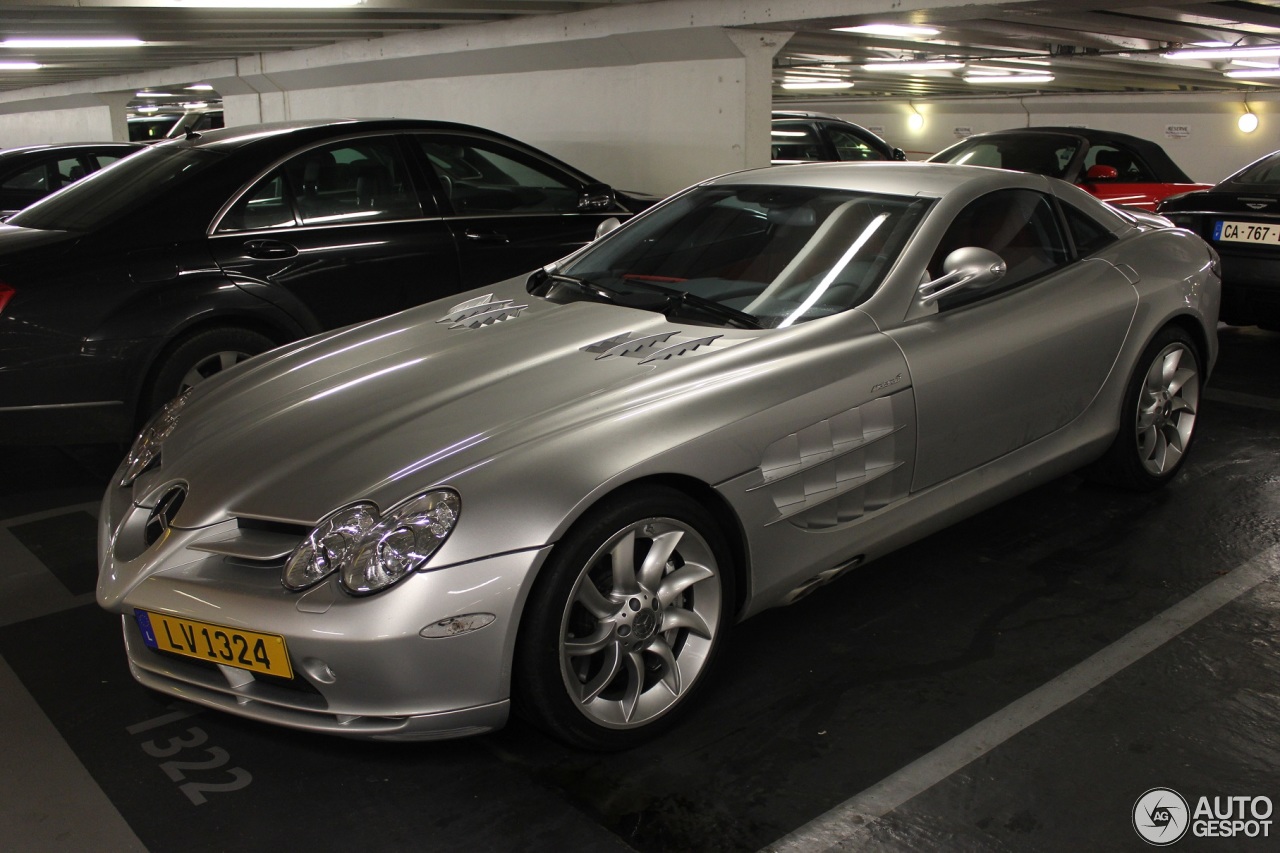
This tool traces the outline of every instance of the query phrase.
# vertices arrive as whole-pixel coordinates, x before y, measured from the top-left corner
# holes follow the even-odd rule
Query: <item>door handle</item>
[[[258,259],[284,259],[298,256],[298,249],[290,244],[277,240],[259,239],[246,241],[244,245],[244,251],[250,257]]]
[[[477,243],[494,244],[505,244],[510,242],[508,237],[504,234],[492,231],[479,231],[468,229],[464,233],[464,237],[469,241]]]

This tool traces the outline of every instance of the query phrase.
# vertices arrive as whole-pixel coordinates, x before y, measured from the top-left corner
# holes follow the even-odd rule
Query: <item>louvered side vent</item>
[[[310,532],[309,526],[241,517],[237,519],[237,528],[229,532],[225,531],[192,543],[187,548],[267,567],[279,567]]]
[[[528,304],[515,304],[514,300],[494,300],[492,293],[456,305],[436,323],[448,323],[450,329],[474,329],[517,318],[523,310],[528,308]]]
[[[910,486],[910,468],[905,462],[915,443],[910,418],[915,404],[909,388],[837,414],[774,442],[765,449],[759,470],[761,482],[748,491],[767,490],[779,513],[769,524],[785,521],[801,529],[822,530],[848,524],[905,496]]]
[[[616,357],[636,358],[642,365],[671,359],[711,348],[713,343],[722,340],[723,336],[715,335],[684,339],[679,331],[673,330],[634,338],[629,332],[583,347],[581,351],[595,354],[597,360]]]

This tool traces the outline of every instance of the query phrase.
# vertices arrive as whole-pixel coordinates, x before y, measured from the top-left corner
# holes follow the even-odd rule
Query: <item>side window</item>
[[[1154,180],[1151,170],[1140,158],[1131,152],[1111,145],[1100,144],[1092,146],[1086,154],[1085,165],[1086,170],[1094,165],[1108,165],[1117,169],[1118,180],[1132,182],[1149,182]]]
[[[853,133],[842,128],[828,127],[828,135],[836,151],[839,161],[858,161],[881,160],[885,159],[881,153],[867,141]]]
[[[958,215],[944,235],[928,266],[930,277],[936,278],[942,275],[944,261],[951,252],[964,247],[975,246],[992,250],[1006,262],[1008,270],[1003,278],[991,287],[979,289],[963,289],[938,301],[940,309],[947,310],[1015,288],[1067,263],[1071,257],[1051,200],[1047,196],[1032,190],[1014,189],[994,192],[972,202]]]
[[[821,140],[813,127],[805,123],[773,123],[771,129],[771,159],[775,161],[819,161],[825,159],[824,149]]]
[[[292,204],[281,169],[276,169],[258,182],[255,186],[243,195],[222,219],[217,229],[217,233],[289,227],[297,224]]]
[[[88,172],[79,157],[73,157],[60,158],[56,161],[55,168],[57,175],[58,185],[63,186],[80,179]]]
[[[292,158],[282,166],[289,187],[295,195],[299,214],[304,225],[394,220],[421,217],[422,211],[395,137],[385,136],[334,143],[309,150]]]
[[[42,163],[36,166],[31,167],[9,177],[0,187],[6,190],[37,190],[41,192],[46,192],[51,190],[47,164]]]
[[[122,158],[125,155],[112,153],[96,153],[94,156],[97,162],[97,168],[102,168]]]
[[[1077,255],[1082,257],[1092,255],[1114,242],[1118,238],[1095,220],[1068,203],[1060,202],[1068,227],[1074,242]]]
[[[464,215],[501,215],[535,213],[578,213],[581,188],[579,182],[544,162],[496,141],[460,136],[417,135],[417,140],[442,186],[449,203],[456,213]]]

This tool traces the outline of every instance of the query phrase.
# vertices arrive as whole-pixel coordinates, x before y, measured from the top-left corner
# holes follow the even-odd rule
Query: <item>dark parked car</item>
[[[906,160],[905,153],[865,128],[841,118],[816,113],[793,111],[773,111],[771,126],[771,158],[774,165],[813,161],[867,161]]]
[[[600,223],[644,207],[650,200],[621,195],[558,160],[502,135],[457,123],[391,119],[286,123],[219,130],[160,143],[17,214],[0,231],[0,442],[124,440],[164,401],[212,373],[284,342],[385,314],[538,267],[575,250],[593,238]]]
[[[1126,134],[1089,128],[1057,127],[1033,127],[972,135],[927,159],[931,162],[986,166],[1037,173],[1070,181],[1106,202],[1152,210],[1160,199],[1173,194],[1205,188],[1211,185],[1194,183],[1157,143]]]
[[[1161,202],[1158,211],[1176,223],[1197,233],[1214,247],[1221,257],[1223,284],[1221,320],[1233,325],[1257,325],[1280,332],[1280,150],[1258,160],[1225,179],[1211,189],[1170,197]]]
[[[6,217],[19,210],[101,168],[139,150],[143,146],[132,143],[104,142],[25,146],[0,150],[0,217]]]

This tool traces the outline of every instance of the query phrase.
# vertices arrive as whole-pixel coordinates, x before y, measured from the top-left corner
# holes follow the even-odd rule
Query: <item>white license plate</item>
[[[1235,221],[1218,221],[1214,227],[1213,240],[1220,242],[1235,242],[1274,245],[1280,245],[1280,225],[1243,222]]]

